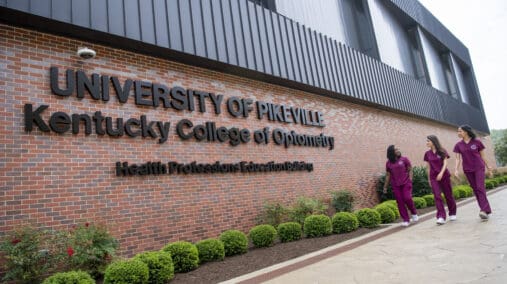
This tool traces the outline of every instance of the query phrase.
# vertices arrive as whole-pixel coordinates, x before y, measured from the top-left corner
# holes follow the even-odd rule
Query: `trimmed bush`
[[[174,271],[177,273],[190,271],[198,267],[199,260],[198,251],[195,245],[189,242],[183,241],[179,241],[177,242],[171,243],[165,246],[162,250],[165,251],[170,252],[173,261],[174,267]]]
[[[153,284],[162,284],[167,282],[174,277],[174,266],[170,252],[162,251],[154,251],[152,252],[146,252],[138,254],[133,259],[139,260],[146,264],[149,270],[148,283]]]
[[[359,222],[360,227],[371,228],[377,227],[381,222],[381,218],[380,213],[379,214],[376,210],[369,208],[364,208],[359,210],[354,213],[357,217]]]
[[[149,275],[149,269],[147,265],[139,260],[133,259],[131,260],[117,261],[110,264],[106,269],[104,279],[104,284],[143,284],[148,283]]]
[[[277,236],[277,232],[275,228],[271,225],[263,224],[265,225],[258,225],[251,229],[248,235],[250,239],[255,247],[267,247],[272,246]]]
[[[209,238],[210,239],[203,240],[196,243],[196,246],[198,250],[199,256],[199,260],[201,263],[215,261],[219,260],[223,260],[225,256],[225,251],[223,242],[217,239]]]
[[[351,232],[355,230],[359,227],[359,222],[357,218],[353,213],[347,212],[337,212],[332,218],[332,224],[333,232],[338,234]]]
[[[304,225],[303,229],[306,236],[311,238],[312,237],[318,237],[328,235],[332,233],[332,225],[331,220],[328,216],[321,214],[317,215],[311,215],[305,218]]]
[[[422,197],[426,202],[427,206],[433,206],[435,205],[435,201],[434,196],[433,194],[429,194]]]
[[[225,251],[225,256],[229,256],[246,253],[248,249],[248,240],[246,236],[243,232],[236,230],[227,230],[220,235],[219,239],[223,242]]]
[[[350,212],[352,211],[353,203],[353,196],[351,192],[347,190],[340,190],[342,191],[332,192],[332,196],[331,205],[335,208],[336,212]]]
[[[493,189],[495,186],[494,182],[490,180],[486,180],[485,183],[486,190],[487,189]]]
[[[277,231],[278,235],[281,242],[288,242],[295,241],[301,239],[302,235],[302,225],[296,222],[287,222],[279,225],[278,224]]]
[[[413,201],[415,206],[415,208],[419,209],[427,207],[427,204],[424,198],[420,197],[413,197]]]
[[[82,271],[68,271],[70,272],[65,272],[57,273],[45,279],[42,283],[43,284],[94,284],[96,283],[94,279],[86,272]]]
[[[395,214],[395,218],[397,219],[401,216],[400,215],[396,200],[388,200],[378,204],[381,205],[386,205],[390,207],[388,208],[391,208]]]
[[[452,189],[452,193],[454,198],[457,199],[459,199],[467,197],[467,191],[465,189],[458,187],[456,187]]]
[[[392,223],[396,218],[396,216],[392,209],[387,205],[377,205],[374,209],[380,214],[381,218],[381,222],[384,224],[388,223]]]

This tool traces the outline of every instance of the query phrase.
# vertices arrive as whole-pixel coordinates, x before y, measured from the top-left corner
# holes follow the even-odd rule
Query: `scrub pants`
[[[439,181],[436,180],[436,178],[430,178],[430,181],[435,201],[435,205],[437,210],[436,218],[441,218],[446,219],[446,214],[442,198],[441,193],[443,193],[449,210],[449,215],[456,215],[457,208],[456,207],[456,203],[453,196],[452,191],[452,187],[450,177],[450,175],[445,176]]]
[[[464,172],[472,188],[477,201],[481,211],[482,211],[488,214],[492,213],[487,197],[485,187],[485,174],[484,170],[480,170],[472,172]]]
[[[412,199],[412,182],[407,183],[399,186],[392,186],[394,196],[397,202],[398,209],[400,213],[400,217],[406,222],[409,222],[410,220],[407,209],[407,206],[413,216],[417,214],[417,212]]]

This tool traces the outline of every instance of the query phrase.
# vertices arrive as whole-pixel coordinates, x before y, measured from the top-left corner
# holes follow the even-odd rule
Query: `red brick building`
[[[108,225],[113,235],[121,241],[121,250],[126,255],[159,248],[171,241],[182,240],[196,241],[217,236],[226,229],[250,230],[265,201],[292,203],[300,196],[329,199],[331,191],[347,189],[355,193],[355,208],[371,206],[377,203],[375,183],[384,170],[386,147],[395,143],[415,165],[422,165],[427,134],[436,134],[449,151],[457,141],[456,129],[460,122],[472,124],[486,143],[488,158],[493,161],[493,151],[478,92],[476,105],[456,101],[447,111],[434,97],[446,94],[382,63],[353,50],[345,50],[348,57],[341,58],[338,47],[330,47],[329,52],[317,48],[313,51],[322,56],[321,65],[316,61],[306,66],[328,66],[328,71],[309,72],[305,82],[301,73],[276,74],[266,68],[263,72],[242,66],[240,60],[236,64],[199,56],[194,33],[194,54],[168,47],[116,35],[103,35],[110,32],[82,26],[75,22],[38,14],[33,10],[12,6],[10,1],[0,1],[2,21],[0,25],[0,127],[2,151],[0,178],[0,230],[3,234],[17,226],[30,223],[43,227],[65,228],[80,222],[100,222]],[[94,58],[83,59],[75,52],[85,46],[97,52]],[[245,1],[241,5],[277,15],[253,3]],[[353,64],[341,71],[339,64]],[[304,69],[304,60],[298,63],[299,71]],[[431,109],[439,109],[440,118]],[[324,44],[333,43],[325,37]],[[398,93],[394,86],[402,85]],[[458,114],[468,111],[469,116]]]

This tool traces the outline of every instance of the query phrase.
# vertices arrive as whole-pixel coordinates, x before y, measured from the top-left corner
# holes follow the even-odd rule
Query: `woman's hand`
[[[486,168],[487,169],[486,172],[489,178],[493,178],[493,172],[490,166],[487,165]]]
[[[439,173],[436,178],[437,181],[441,181],[442,177],[443,177],[443,173]]]

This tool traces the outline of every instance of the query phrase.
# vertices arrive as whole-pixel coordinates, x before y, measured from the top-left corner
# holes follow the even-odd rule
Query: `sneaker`
[[[456,215],[450,215],[449,218],[450,221],[456,221],[457,219]]]
[[[436,222],[438,225],[442,225],[445,224],[445,220],[444,219],[440,217],[441,218],[438,218]]]
[[[486,220],[490,217],[489,216],[486,212],[482,211],[480,211],[479,216],[481,219]]]
[[[403,222],[402,221],[401,226],[406,227],[410,226],[409,225],[409,222]]]
[[[412,221],[415,222],[417,222],[419,219],[418,215],[412,215],[411,218],[412,216]]]

